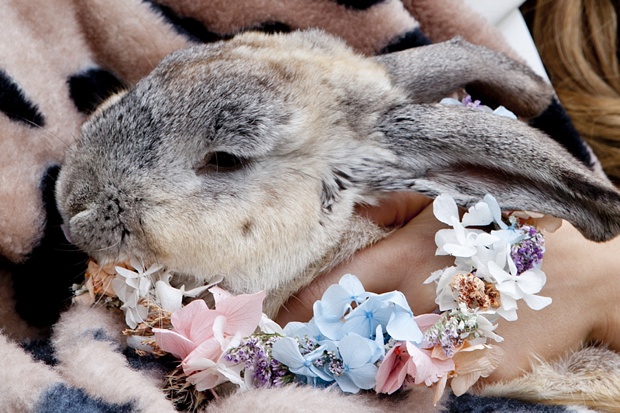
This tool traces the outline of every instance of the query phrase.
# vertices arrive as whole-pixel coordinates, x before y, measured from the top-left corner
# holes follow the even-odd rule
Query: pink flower
[[[411,380],[415,384],[419,384],[424,383],[429,386],[440,381],[455,369],[454,361],[451,359],[444,360],[433,357],[431,351],[426,349],[420,349],[410,342],[401,342],[394,345],[386,354],[377,372],[375,389],[377,392],[390,394],[402,387],[406,380]],[[445,387],[445,380],[443,384]]]
[[[414,320],[423,333],[429,328],[435,324],[441,317],[439,314],[431,313],[426,314],[422,314],[414,317]]]
[[[453,359],[441,359],[432,356],[432,350],[420,349],[408,342],[406,342],[407,351],[410,354],[412,363],[408,367],[408,374],[414,378],[414,384],[420,384],[423,382],[428,386],[439,381],[443,377],[455,369],[455,365]]]
[[[184,359],[202,343],[215,337],[214,324],[217,317],[222,317],[220,331],[221,339],[228,336],[233,336],[238,333],[243,337],[253,333],[262,317],[262,303],[265,297],[265,293],[245,294],[235,296],[223,294],[221,289],[213,287],[216,304],[216,309],[209,309],[204,300],[194,300],[184,307],[174,312],[171,317],[172,330],[153,328],[157,344],[161,349],[174,355],[179,358]]]
[[[214,337],[202,343],[183,360],[182,365],[183,370],[187,377],[188,382],[193,383],[197,391],[203,391],[214,387],[219,384],[228,380],[225,376],[218,371],[219,364],[218,362],[223,352],[222,344]]]
[[[235,373],[228,368],[221,359],[224,352],[233,340],[250,335],[255,331],[262,317],[262,303],[265,297],[264,292],[234,296],[217,287],[210,288],[215,300],[215,309],[209,309],[204,300],[194,300],[184,307],[174,312],[171,317],[172,330],[154,328],[155,340],[161,349],[174,355],[182,360],[181,364],[189,382],[195,385],[198,392],[210,389],[221,383],[230,380],[235,382]]]
[[[402,387],[406,378],[408,365],[412,361],[407,352],[403,341],[394,345],[386,354],[378,369],[376,376],[375,392],[382,393],[391,394],[393,393]]]

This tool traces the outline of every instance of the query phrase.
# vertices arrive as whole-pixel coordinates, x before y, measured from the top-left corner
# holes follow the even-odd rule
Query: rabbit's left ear
[[[378,56],[373,58],[387,70],[393,82],[404,90],[412,103],[431,103],[439,101],[459,88],[467,88],[489,105],[503,105],[521,117],[528,118],[537,116],[551,104],[554,93],[552,86],[526,65],[518,62],[498,52],[469,43],[458,37],[449,41]]]
[[[496,198],[503,209],[534,211],[549,214],[568,220],[588,238],[597,241],[608,240],[620,233],[620,194],[609,182],[594,175],[549,137],[519,121],[470,108],[435,105],[404,104],[391,109],[382,115],[376,127],[381,144],[396,156],[391,165],[377,164],[367,170],[366,179],[372,190],[386,191],[410,189],[433,197],[446,192],[463,206],[471,205],[489,192]]]

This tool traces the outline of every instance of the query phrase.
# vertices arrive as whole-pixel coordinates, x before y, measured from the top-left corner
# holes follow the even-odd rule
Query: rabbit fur
[[[521,122],[470,109],[429,104],[470,83],[525,118],[547,106],[550,87],[527,67],[490,50],[456,40],[374,58],[359,56],[337,39],[316,29],[287,35],[242,34],[231,41],[193,47],[173,53],[132,90],[115,96],[86,122],[59,175],[57,203],[71,240],[102,263],[136,256],[147,262],[157,262],[203,283],[223,276],[223,284],[235,293],[267,290],[267,312],[272,315],[287,297],[331,264],[385,235],[354,215],[355,204],[375,202],[383,191],[412,190],[432,196],[447,192],[465,206],[489,192],[495,195],[503,208],[541,211],[569,220],[589,238],[603,240],[616,236],[620,227],[620,196],[612,186],[581,166],[550,139]],[[343,249],[342,240],[352,243]],[[351,237],[350,232],[367,235]]]
[[[433,102],[466,85],[526,118],[547,107],[552,92],[549,86],[525,66],[497,53],[459,39],[374,58],[361,57],[335,38],[315,29],[286,35],[243,34],[229,41],[198,46],[174,52],[133,89],[116,95],[98,109],[83,126],[80,137],[69,152],[57,184],[57,202],[70,240],[103,264],[133,257],[162,264],[198,284],[222,277],[224,287],[236,293],[266,290],[265,312],[272,316],[288,297],[321,273],[387,233],[354,214],[355,204],[373,204],[386,191],[411,190],[432,196],[449,192],[463,207],[492,192],[503,208],[538,211],[570,220],[586,237],[600,241],[614,237],[620,230],[620,195],[610,183],[582,166],[551,139],[522,122],[463,107],[447,107]],[[221,411],[233,411],[258,395],[222,402]],[[369,411],[376,409],[370,400]]]

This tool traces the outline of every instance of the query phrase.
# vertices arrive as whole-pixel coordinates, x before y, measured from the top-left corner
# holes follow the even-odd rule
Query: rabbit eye
[[[242,159],[232,154],[224,152],[212,152],[207,155],[201,165],[197,168],[199,172],[205,173],[210,172],[228,172],[240,169],[243,165]]]

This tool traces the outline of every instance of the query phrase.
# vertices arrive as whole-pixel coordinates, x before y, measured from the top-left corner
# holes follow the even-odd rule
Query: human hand
[[[564,222],[561,228],[546,236],[547,251],[541,268],[547,273],[547,284],[540,294],[552,297],[554,303],[540,311],[535,311],[523,304],[519,305],[518,321],[509,322],[500,319],[497,333],[506,340],[496,345],[504,350],[505,356],[499,368],[489,377],[488,381],[509,380],[529,370],[534,356],[547,361],[551,361],[579,349],[587,339],[600,342],[620,351],[620,288],[613,281],[620,263],[620,237],[606,243],[596,243],[586,240],[570,223]],[[454,264],[454,257],[435,255],[434,233],[445,226],[434,217],[430,199],[415,193],[392,193],[377,207],[358,209],[359,213],[384,226],[404,226],[373,246],[360,251],[349,261],[322,275],[289,299],[276,318],[281,326],[290,321],[307,321],[312,315],[312,306],[329,286],[338,282],[342,275],[349,273],[356,275],[367,290],[379,293],[398,290],[405,294],[414,314],[430,313],[435,309],[435,285],[422,283],[434,271]]]
[[[367,291],[380,293],[398,290],[405,294],[415,314],[430,312],[435,308],[435,285],[422,284],[431,272],[453,264],[454,258],[435,255],[435,232],[446,227],[433,216],[432,199],[413,192],[395,192],[389,194],[377,207],[359,207],[357,212],[381,226],[388,227],[401,227],[385,239],[368,248],[357,252],[353,259],[339,265],[330,272],[323,274],[288,300],[276,318],[281,326],[291,321],[308,321],[312,315],[312,306],[315,301],[320,299],[323,293],[330,285],[338,283],[342,275],[349,273],[357,276]]]

